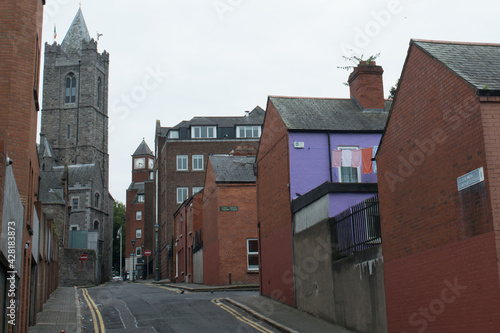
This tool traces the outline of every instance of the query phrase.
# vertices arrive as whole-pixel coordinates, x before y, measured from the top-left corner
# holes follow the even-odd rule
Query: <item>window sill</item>
[[[247,274],[258,274],[259,272],[258,268],[257,270],[247,270]]]

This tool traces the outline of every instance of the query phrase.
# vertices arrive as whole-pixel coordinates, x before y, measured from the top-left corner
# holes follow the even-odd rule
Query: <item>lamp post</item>
[[[123,280],[122,262],[122,228],[121,226],[117,233],[117,238],[121,239],[120,240],[120,264],[119,262],[120,269],[119,273]]]
[[[144,259],[144,244],[143,242],[141,245],[141,258]],[[142,262],[142,275],[141,275],[144,279],[144,260]]]
[[[157,224],[155,224],[154,228],[155,232],[156,242],[155,241],[156,253],[156,260],[155,258],[156,264],[156,272],[155,281],[159,281],[159,271],[158,254],[158,237],[159,225]]]
[[[136,241],[135,239],[131,241],[132,245],[132,250],[133,250],[132,254],[133,258],[133,265],[132,278],[132,282],[135,282],[135,253],[136,255],[135,246]]]

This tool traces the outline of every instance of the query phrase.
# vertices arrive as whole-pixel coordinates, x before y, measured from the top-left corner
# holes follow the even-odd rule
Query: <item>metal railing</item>
[[[361,202],[351,207],[330,219],[332,234],[332,241],[338,245],[338,256],[345,256],[367,249],[376,245],[381,244],[381,231],[378,194]]]

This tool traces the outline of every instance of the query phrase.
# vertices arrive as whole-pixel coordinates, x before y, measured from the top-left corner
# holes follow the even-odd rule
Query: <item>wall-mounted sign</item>
[[[477,184],[483,181],[484,181],[484,172],[483,167],[481,167],[466,174],[457,178],[457,183],[458,191],[460,191],[464,189]]]
[[[221,206],[220,209],[221,212],[238,211],[238,207],[236,206]]]

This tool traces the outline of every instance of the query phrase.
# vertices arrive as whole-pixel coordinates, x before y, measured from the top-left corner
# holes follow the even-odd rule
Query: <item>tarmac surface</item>
[[[224,299],[229,303],[245,311],[254,317],[265,322],[280,331],[291,333],[319,333],[323,332],[342,333],[354,333],[354,332],[328,322],[289,306],[252,292],[247,295]],[[81,309],[76,288],[59,286],[44,305],[44,310],[37,315],[37,324],[29,328],[29,333],[58,333],[63,330],[67,333],[82,333]],[[192,284],[173,284],[160,281],[154,283],[191,292],[202,292],[246,290],[258,290],[258,286],[252,285],[221,287]],[[135,283],[153,282],[149,280]]]

